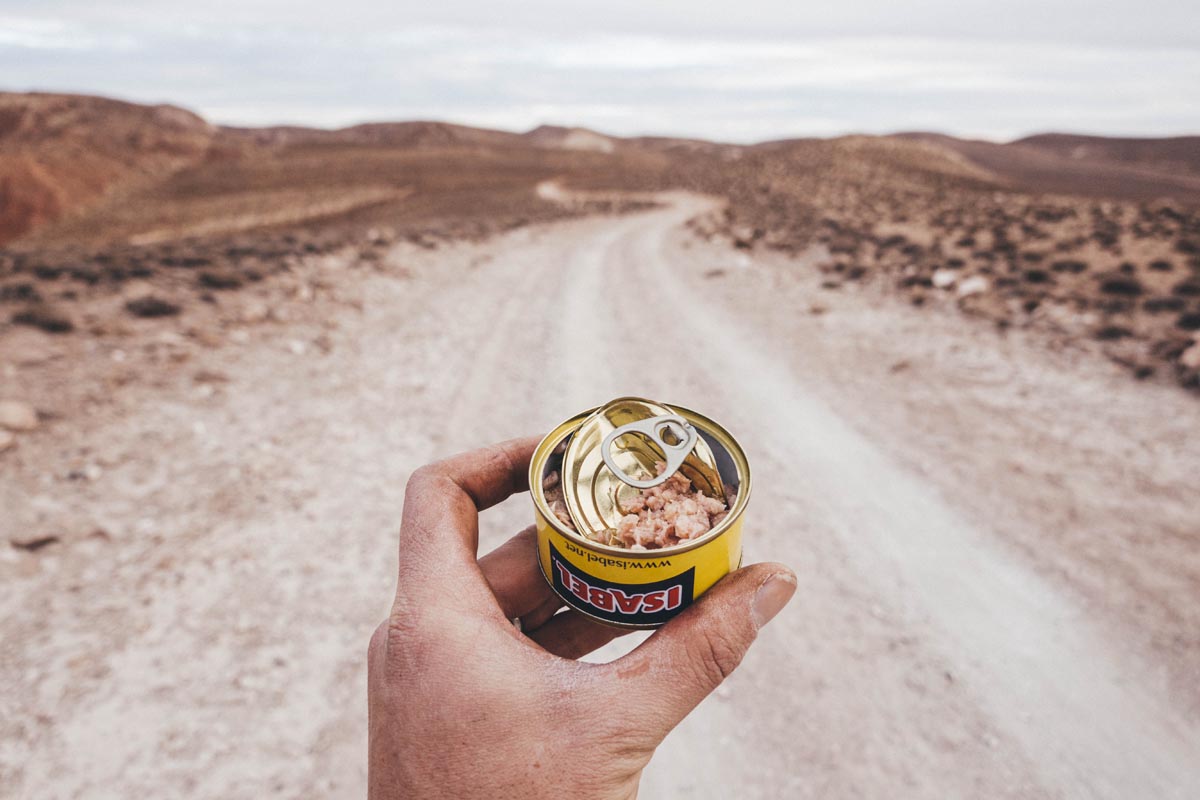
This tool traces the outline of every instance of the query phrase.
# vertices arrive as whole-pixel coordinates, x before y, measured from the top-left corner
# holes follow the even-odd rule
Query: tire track
[[[724,405],[754,417],[741,434],[790,470],[785,480],[801,488],[806,513],[839,536],[863,574],[890,592],[890,602],[903,606],[917,601],[916,615],[939,632],[937,648],[962,673],[996,725],[1018,742],[1048,788],[1069,796],[1186,798],[1200,793],[1199,729],[1148,688],[1155,681],[1121,656],[1079,609],[1001,546],[986,531],[973,529],[930,488],[897,467],[806,389],[771,345],[679,276],[691,266],[663,252],[663,234],[691,213],[685,206],[674,218],[664,215],[662,225],[645,228],[634,250],[638,264],[623,265],[628,275],[636,269],[656,275],[654,285],[676,311],[683,341],[705,341],[703,351],[677,346],[672,351],[691,354],[696,364],[724,377],[710,386],[728,400]],[[703,338],[716,329],[722,336]]]

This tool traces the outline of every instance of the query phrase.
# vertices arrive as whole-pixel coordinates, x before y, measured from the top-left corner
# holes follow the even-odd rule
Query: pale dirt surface
[[[1196,520],[1200,403],[1176,388],[1138,384],[1087,348],[1060,351],[952,314],[919,312],[858,285],[830,292],[802,258],[754,257],[689,237],[682,224],[712,203],[678,195],[660,210],[525,228],[488,242],[428,251],[399,245],[386,257],[397,271],[349,271],[338,291],[359,302],[328,305],[329,320],[258,325],[243,341],[200,353],[183,372],[123,388],[119,401],[77,418],[53,419],[0,458],[0,539],[60,534],[63,542],[31,553],[6,549],[0,567],[0,796],[21,798],[194,797],[363,797],[365,780],[364,646],[393,593],[396,531],[407,473],[429,459],[498,439],[545,430],[574,412],[626,393],[692,406],[724,422],[743,442],[756,469],[746,559],[787,561],[801,576],[797,599],[766,631],[740,670],[666,741],[645,776],[642,797],[1194,797],[1200,795],[1200,539]],[[483,517],[483,549],[491,548],[531,520],[529,498],[517,497]],[[207,367],[229,378],[202,392],[191,375]],[[64,478],[70,464],[104,465],[84,481]],[[6,373],[6,392],[38,384]],[[649,375],[646,352],[665,353]]]

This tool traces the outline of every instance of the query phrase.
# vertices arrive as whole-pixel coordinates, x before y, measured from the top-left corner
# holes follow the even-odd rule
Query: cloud
[[[524,3],[503,22],[490,22],[494,5],[475,2],[469,23],[455,23],[429,9],[465,9],[459,0],[424,6],[410,14],[420,22],[398,25],[356,0],[345,0],[326,25],[301,2],[218,4],[184,14],[182,3],[130,0],[107,18],[65,0],[44,0],[36,5],[7,0],[27,7],[24,17],[0,18],[0,74],[7,87],[77,91],[188,105],[216,121],[238,124],[302,123],[335,126],[377,119],[432,118],[514,129],[548,122],[585,125],[619,134],[660,133],[746,141],[793,136],[922,128],[1002,139],[1049,128],[1146,135],[1200,130],[1200,48],[1163,44],[1193,34],[1200,24],[1175,33],[1162,20],[1152,34],[1128,35],[1145,28],[1144,16],[1126,8],[1127,32],[1118,36],[1102,9],[1090,21],[1077,16],[1072,36],[1047,40],[1044,27],[1023,24],[1037,35],[967,35],[933,13],[951,6],[923,0],[910,7],[916,32],[890,33],[890,11],[852,36],[833,32],[858,19],[858,11],[814,17],[815,32],[797,32],[793,4],[770,4],[777,18],[720,31],[741,5],[723,5],[721,14],[699,8],[688,18],[693,34],[666,23],[663,10],[615,4],[644,29],[573,26],[559,14],[531,21]],[[1033,20],[1066,17],[1073,5],[1059,2],[1029,6]],[[1199,13],[1177,7],[1166,20]]]
[[[31,50],[87,50],[105,46],[115,49],[128,49],[133,46],[132,38],[126,35],[117,36],[105,42],[88,33],[83,27],[56,19],[0,17],[0,48],[7,48]]]

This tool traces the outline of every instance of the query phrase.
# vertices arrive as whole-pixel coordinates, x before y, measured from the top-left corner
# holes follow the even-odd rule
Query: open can
[[[688,606],[724,576],[740,566],[742,557],[742,526],[751,486],[749,465],[741,446],[727,430],[703,415],[678,406],[660,406],[635,398],[624,398],[578,415],[557,426],[538,444],[530,464],[529,481],[534,502],[538,553],[541,571],[556,593],[571,607],[602,622],[620,627],[651,628],[660,626]],[[672,546],[638,550],[594,540],[569,527],[553,511],[543,488],[546,478],[555,472],[563,475],[563,462],[568,443],[593,416],[624,403],[641,404],[666,410],[683,419],[698,435],[697,450],[703,450],[706,462],[716,469],[727,498],[728,512],[706,533]],[[597,494],[588,484],[579,493],[590,496]],[[589,470],[581,480],[594,480],[595,470]]]

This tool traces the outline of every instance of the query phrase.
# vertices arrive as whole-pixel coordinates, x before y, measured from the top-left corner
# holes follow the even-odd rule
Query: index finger
[[[419,468],[410,477],[406,489],[400,537],[400,573],[436,566],[444,570],[446,563],[475,566],[478,541],[478,512],[528,488],[528,465],[541,437],[529,437],[513,440],[457,455]]]

